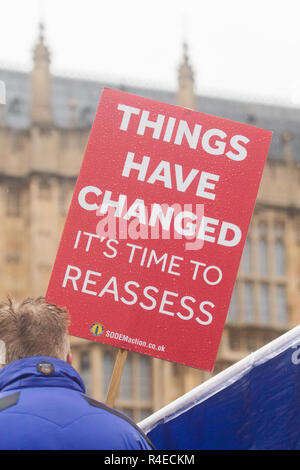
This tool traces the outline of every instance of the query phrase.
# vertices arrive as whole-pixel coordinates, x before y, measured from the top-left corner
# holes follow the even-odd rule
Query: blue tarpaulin
[[[223,371],[142,421],[139,425],[152,441],[158,450],[282,450],[291,450],[300,449],[300,325],[291,330],[234,365]]]

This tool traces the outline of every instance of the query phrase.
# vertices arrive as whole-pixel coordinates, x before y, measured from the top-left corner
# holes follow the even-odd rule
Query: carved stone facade
[[[195,94],[193,73],[185,46],[183,62],[179,69],[179,85],[177,94],[162,90],[118,86],[84,80],[51,76],[49,52],[44,42],[43,28],[35,48],[33,68],[30,75],[18,71],[0,70],[0,78],[6,82],[7,102],[0,124],[0,269],[1,275],[0,298],[10,296],[17,299],[45,294],[68,208],[88,138],[90,128],[103,86],[108,86],[163,101],[273,130],[274,135],[247,241],[214,373],[230,365],[297,324],[300,315],[300,110],[204,97]],[[209,377],[209,373],[129,352],[122,380],[120,394],[116,405],[137,421],[196,386]],[[74,366],[83,376],[89,393],[96,399],[104,400],[112,370],[115,349],[76,338],[72,338]]]

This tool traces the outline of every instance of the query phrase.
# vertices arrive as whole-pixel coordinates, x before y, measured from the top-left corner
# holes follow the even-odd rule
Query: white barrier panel
[[[247,450],[253,449],[286,450],[300,449],[300,430],[299,426],[300,414],[299,386],[300,380],[300,324],[294,328],[174,401],[142,421],[138,424],[148,436],[158,450],[222,450],[226,449]]]

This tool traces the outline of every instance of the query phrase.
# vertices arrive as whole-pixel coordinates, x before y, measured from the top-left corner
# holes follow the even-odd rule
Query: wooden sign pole
[[[114,407],[115,400],[117,396],[125,363],[127,355],[127,350],[119,349],[116,358],[112,375],[110,382],[108,391],[105,403],[110,407]]]

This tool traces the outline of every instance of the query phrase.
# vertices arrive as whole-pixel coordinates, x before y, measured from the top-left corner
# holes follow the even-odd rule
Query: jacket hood
[[[56,358],[45,356],[35,356],[15,361],[5,366],[0,372],[0,392],[2,392],[30,387],[62,387],[71,389],[85,393],[85,386],[80,376],[74,368],[64,361]]]

